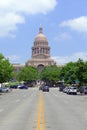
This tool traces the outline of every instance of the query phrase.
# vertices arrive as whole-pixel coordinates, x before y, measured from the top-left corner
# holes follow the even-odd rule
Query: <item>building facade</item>
[[[50,66],[56,64],[56,63],[52,58],[51,60],[50,53],[50,48],[48,44],[48,41],[46,37],[43,33],[43,29],[41,26],[39,29],[39,33],[38,34],[35,38],[34,43],[32,49],[32,55],[31,59],[29,59],[26,63],[26,65],[35,67],[39,70],[37,71],[42,71],[42,69],[46,66]]]
[[[14,72],[17,73],[21,70],[22,70],[22,68],[26,65],[22,65],[18,63],[16,64],[12,64],[14,68]]]

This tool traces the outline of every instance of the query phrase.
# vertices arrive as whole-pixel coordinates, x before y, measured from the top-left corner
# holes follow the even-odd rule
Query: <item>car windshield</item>
[[[48,88],[48,86],[45,86],[45,88]]]

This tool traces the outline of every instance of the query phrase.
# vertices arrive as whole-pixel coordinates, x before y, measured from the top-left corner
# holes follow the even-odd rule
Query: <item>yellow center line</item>
[[[44,111],[44,105],[43,101],[42,92],[40,90],[40,97],[38,107],[38,112],[37,125],[37,129],[35,130],[46,130],[45,122]]]

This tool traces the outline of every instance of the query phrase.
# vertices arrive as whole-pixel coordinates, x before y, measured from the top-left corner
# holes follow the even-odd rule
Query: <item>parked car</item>
[[[80,89],[79,90],[81,94],[84,93],[82,94],[87,94],[87,86],[80,86]]]
[[[1,91],[2,93],[6,93],[9,92],[10,89],[7,87],[1,87]]]
[[[77,88],[72,86],[68,88],[67,94],[73,94],[77,95]]]
[[[22,85],[18,88],[21,89],[27,89],[29,88],[25,85]]]
[[[84,94],[87,94],[87,86],[85,86],[84,89]]]
[[[0,94],[2,91],[1,86],[0,88]]]
[[[61,91],[61,93],[64,89],[65,87],[66,86],[63,85],[59,86],[59,91]]]
[[[63,90],[64,93],[67,93],[69,88],[70,87],[65,87]]]
[[[46,92],[44,91],[49,92],[49,86],[43,86],[42,91],[44,92]]]
[[[11,85],[10,88],[15,89],[19,88],[18,87],[18,85]]]

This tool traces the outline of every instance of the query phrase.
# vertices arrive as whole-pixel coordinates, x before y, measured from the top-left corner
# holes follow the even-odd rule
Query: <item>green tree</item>
[[[29,66],[25,66],[17,75],[17,79],[20,81],[26,81],[27,82],[28,81],[32,81],[37,79],[38,77],[38,72],[36,68]]]
[[[87,60],[84,64],[84,68],[83,77],[84,82],[87,86]]]
[[[86,77],[87,73],[87,63],[86,63],[81,59],[79,59],[76,64],[77,65],[77,69],[76,74],[80,85],[84,85],[87,81],[87,75]]]
[[[0,55],[0,83],[6,82],[13,78],[14,74],[13,70],[14,70],[12,65],[10,64],[9,60],[5,58],[1,53]]]
[[[76,79],[77,79],[76,72],[77,68],[76,63],[72,62],[70,62],[66,64],[61,70],[61,74],[60,75],[61,79],[64,79],[65,83],[66,83],[70,84],[75,83]]]
[[[56,65],[52,65],[54,66],[45,67],[41,73],[41,79],[47,83],[53,83],[51,84],[58,82],[60,79],[60,67],[59,69]]]
[[[70,62],[68,63],[62,68],[60,76],[62,78],[63,76],[65,83],[73,84],[71,83],[78,83],[80,85],[85,85],[83,84],[87,83],[87,62],[85,62],[81,59],[80,59],[76,62]]]

